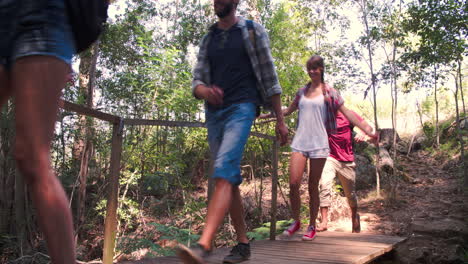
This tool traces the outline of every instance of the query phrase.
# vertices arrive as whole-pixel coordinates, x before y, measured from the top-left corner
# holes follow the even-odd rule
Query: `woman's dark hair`
[[[322,57],[318,55],[314,55],[310,57],[307,62],[306,65],[307,70],[311,69],[312,68],[320,68],[321,70],[321,82],[324,83],[324,71],[325,67],[324,65],[324,61]]]

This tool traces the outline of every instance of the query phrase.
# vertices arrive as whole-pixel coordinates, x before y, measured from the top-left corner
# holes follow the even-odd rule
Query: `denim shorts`
[[[251,127],[256,116],[256,105],[253,103],[243,103],[239,104],[234,104],[222,109],[214,110],[206,110],[206,123],[208,131],[208,140],[212,157],[214,161],[214,171],[212,177],[224,179],[236,186],[241,184],[242,180],[240,168],[240,164],[245,146],[250,133]]]
[[[0,0],[0,64],[8,68],[19,58],[34,55],[41,55],[52,56],[62,60],[70,65],[72,57],[75,52],[75,47],[74,40],[70,25],[68,21],[64,0]]]
[[[318,149],[310,151],[302,151],[294,148],[290,148],[292,149],[292,152],[296,152],[300,153],[305,157],[311,159],[327,158],[329,156],[330,150],[329,148]]]

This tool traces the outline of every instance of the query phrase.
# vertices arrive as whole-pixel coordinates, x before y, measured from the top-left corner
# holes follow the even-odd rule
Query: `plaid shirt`
[[[246,49],[252,65],[257,81],[257,89],[259,90],[261,97],[261,102],[265,108],[271,108],[271,101],[269,98],[273,95],[280,94],[282,93],[282,89],[279,83],[272,56],[270,50],[270,44],[268,35],[263,26],[253,21],[253,25],[255,36],[255,46],[250,40],[245,18],[239,17],[239,21],[235,26],[241,28],[244,45]],[[199,46],[199,52],[197,58],[197,63],[193,71],[192,92],[195,97],[194,91],[196,86],[200,85],[211,86],[210,73],[210,64],[208,58],[208,45],[211,38],[211,33],[218,24],[215,24],[210,27],[209,31],[202,39]]]
[[[325,84],[325,89],[323,89],[323,92],[326,108],[327,109],[326,114],[325,126],[328,134],[336,134],[337,130],[337,126],[336,119],[338,109],[345,103],[339,92],[333,88]],[[312,82],[308,82],[304,87],[300,88],[296,94],[295,98],[293,102],[297,108],[301,96],[305,94],[306,90],[310,87],[311,83]]]

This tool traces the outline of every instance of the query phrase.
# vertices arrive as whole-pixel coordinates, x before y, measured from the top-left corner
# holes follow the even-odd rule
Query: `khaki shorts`
[[[357,207],[357,198],[355,190],[355,180],[356,176],[355,171],[355,166],[356,166],[354,162],[341,162],[331,157],[328,157],[324,166],[319,185],[320,207],[329,207],[331,204],[331,199],[332,195],[335,176],[338,175],[341,185],[342,185],[350,207]]]

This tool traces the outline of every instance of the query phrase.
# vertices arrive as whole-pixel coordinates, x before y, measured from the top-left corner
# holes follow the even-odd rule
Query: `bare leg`
[[[50,158],[50,146],[58,110],[58,102],[65,83],[65,78],[69,68],[67,64],[56,58],[45,56],[30,56],[18,60],[12,69],[11,82],[15,96],[16,112],[16,150],[15,154],[18,166],[29,186],[34,204],[37,210],[39,225],[45,237],[52,263],[59,264],[76,263],[75,252],[75,245],[73,237],[73,225],[71,212],[69,208],[66,195],[59,181],[51,169]]]
[[[327,229],[328,223],[328,212],[329,208],[327,207],[320,207],[321,219],[320,225],[315,229],[319,232],[328,230]]]
[[[341,168],[338,173],[338,176],[342,185],[350,207],[351,211],[352,233],[360,233],[360,218],[357,212],[358,208],[358,204],[355,189],[355,171],[354,169],[355,165],[348,165]]]
[[[328,214],[332,199],[331,198],[333,190],[333,185],[334,179],[336,175],[336,168],[335,163],[333,159],[327,158],[325,165],[324,165],[319,183],[320,210],[321,214],[321,220],[320,225],[315,229],[319,232],[327,230],[328,224]]]
[[[322,159],[310,159],[310,163],[309,186],[309,193],[310,199],[309,203],[310,215],[310,220],[309,225],[315,228],[316,224],[315,224],[318,213],[320,200],[319,197],[319,192],[318,187],[323,168],[325,164],[326,159],[324,158]]]
[[[216,179],[216,183],[215,190],[211,199],[209,203],[207,216],[206,220],[206,224],[202,233],[202,235],[198,243],[206,249],[211,249],[211,244],[218,228],[221,224],[227,212],[231,206],[233,193],[233,185],[227,181],[223,179]]]
[[[249,243],[248,236],[247,238],[246,231],[246,225],[244,219],[244,210],[241,197],[239,187],[234,185],[233,189],[232,193],[233,193],[231,205],[229,211],[234,227],[236,231],[237,237],[238,242],[243,243]]]
[[[292,152],[291,156],[290,165],[290,199],[292,211],[292,216],[295,221],[300,221],[300,209],[301,203],[300,192],[299,190],[306,163],[306,157],[302,153],[296,152]]]

